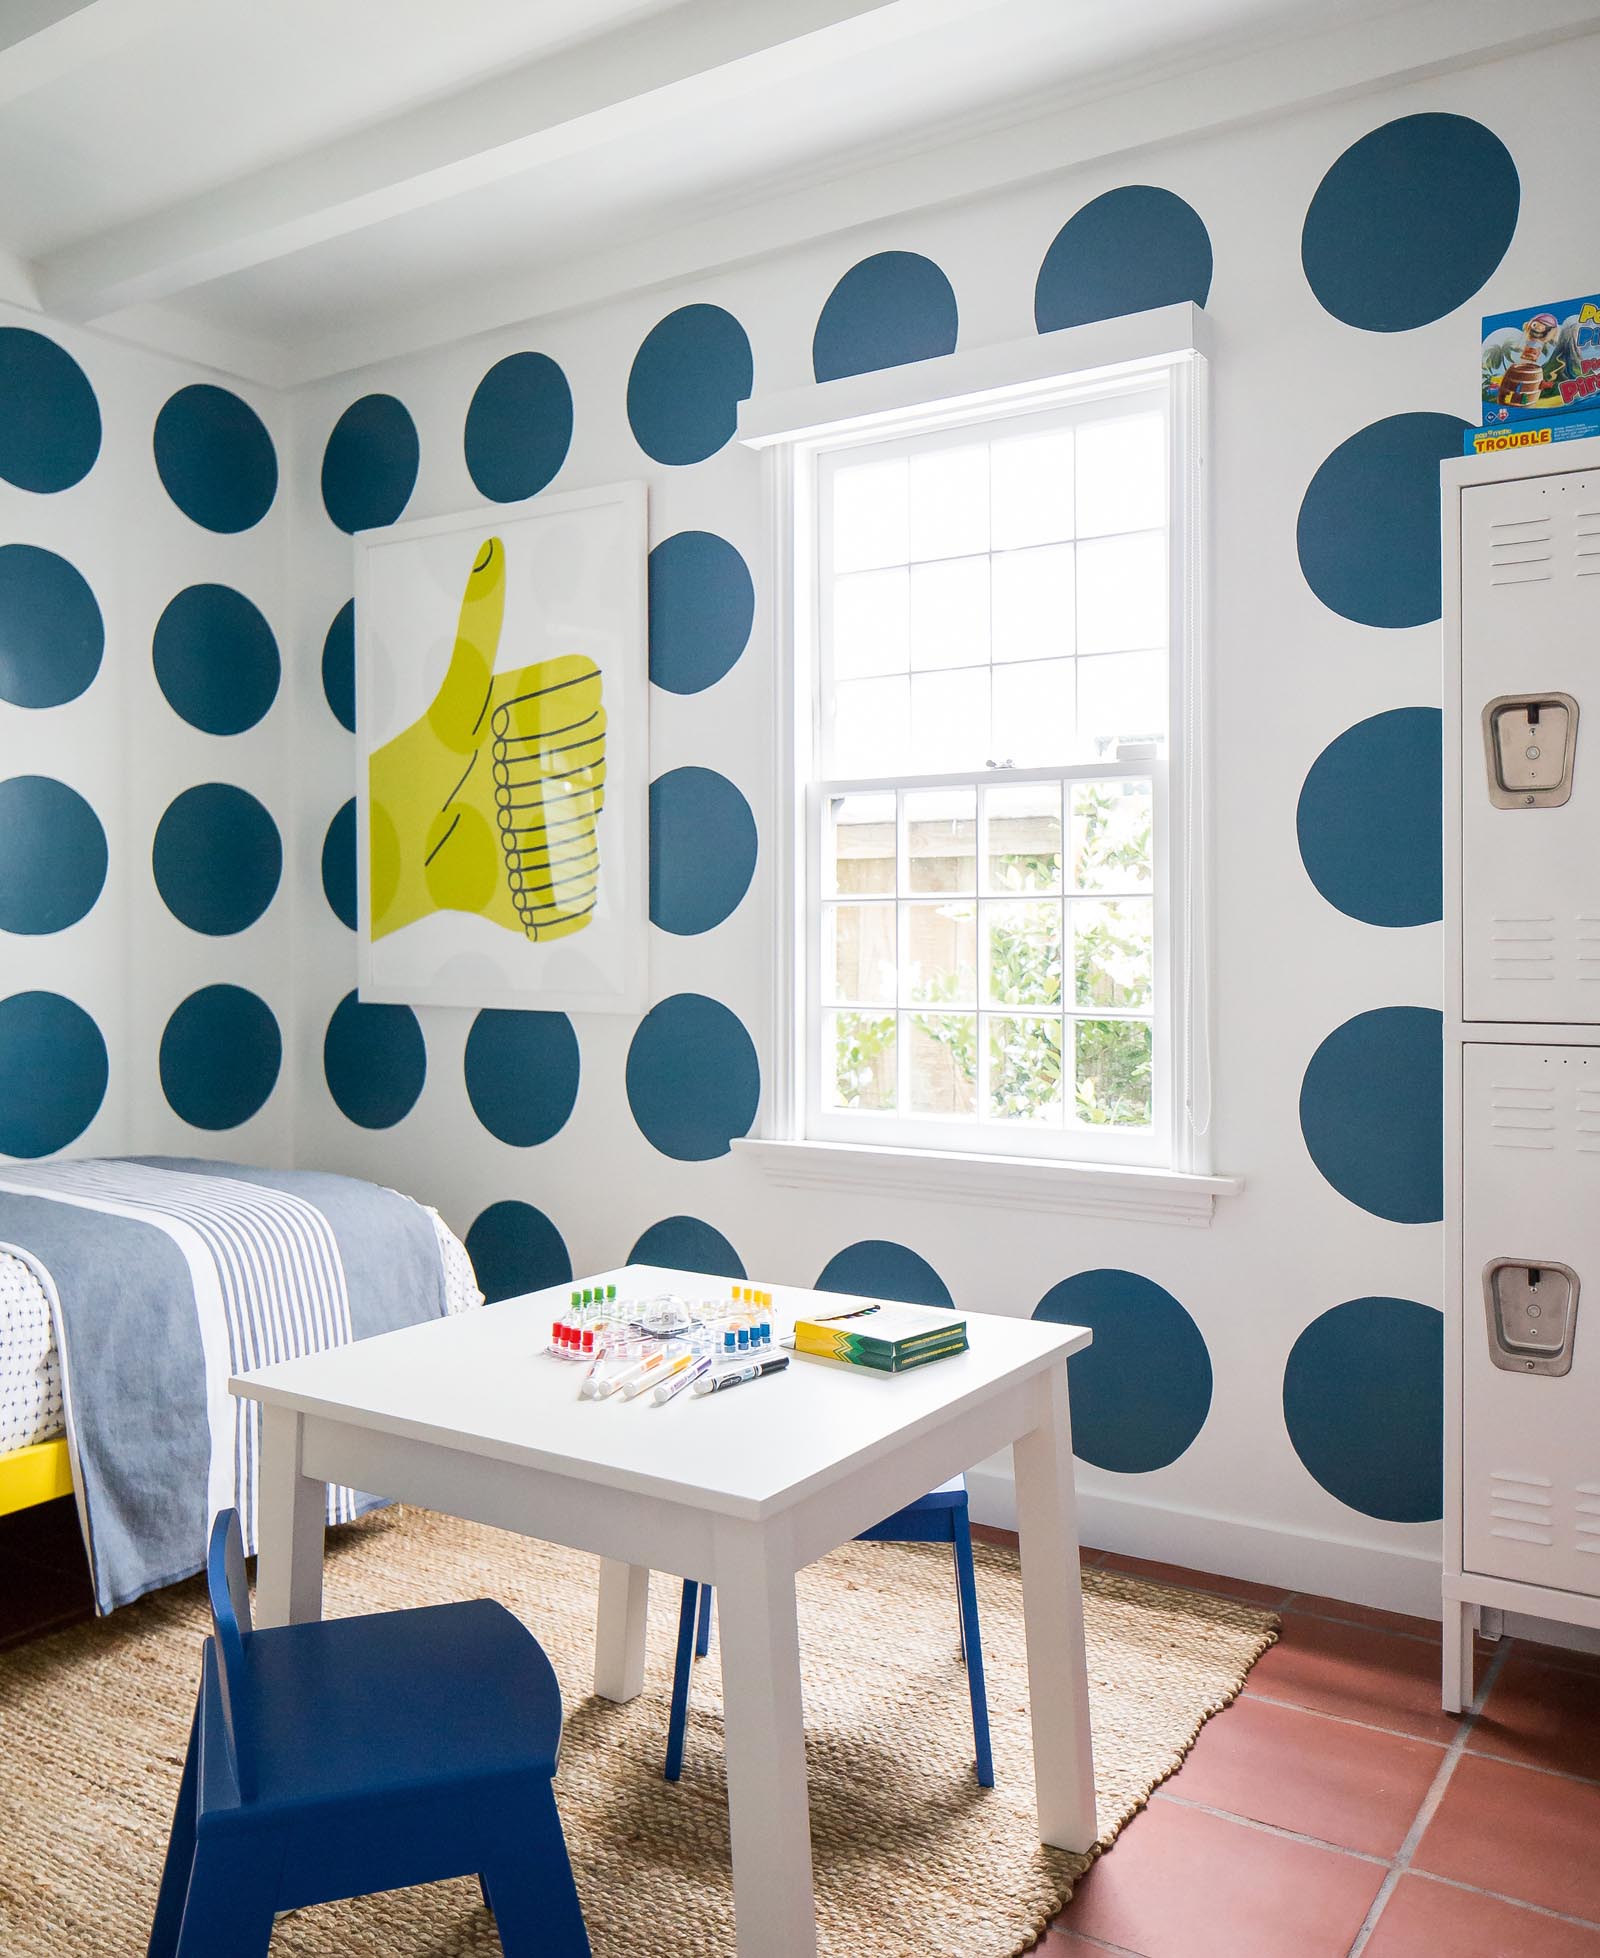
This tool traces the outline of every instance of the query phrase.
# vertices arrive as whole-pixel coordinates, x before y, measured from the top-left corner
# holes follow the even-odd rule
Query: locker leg
[[[1504,1614],[1501,1608],[1481,1606],[1478,1613],[1478,1629],[1482,1636],[1491,1641],[1498,1641],[1502,1638],[1504,1629]]]
[[[1447,1712],[1459,1714],[1471,1702],[1473,1675],[1473,1609],[1462,1600],[1446,1598],[1443,1602],[1442,1673],[1442,1707]]]

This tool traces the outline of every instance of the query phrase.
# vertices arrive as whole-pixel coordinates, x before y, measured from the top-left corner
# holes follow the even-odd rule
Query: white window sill
[[[1244,1188],[1241,1178],[1117,1164],[1102,1164],[866,1146],[859,1144],[746,1138],[733,1142],[733,1149],[755,1161],[772,1182],[794,1189],[843,1188],[878,1195],[1075,1215],[1209,1228],[1215,1198],[1235,1195]]]

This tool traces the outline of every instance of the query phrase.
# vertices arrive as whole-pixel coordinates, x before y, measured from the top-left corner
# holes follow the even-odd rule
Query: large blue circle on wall
[[[208,783],[195,786],[176,797],[161,818],[153,842],[152,863],[156,884],[170,912],[192,930],[215,936],[232,935],[258,921],[272,901],[282,876],[282,840],[272,816],[252,794],[229,783]]]
[[[760,1091],[759,1062],[748,1032],[731,1009],[698,993],[681,993],[665,999],[648,1012],[632,1037],[626,1065],[626,1085],[630,1107],[641,1131],[656,1149],[677,1160],[700,1161],[728,1155],[732,1139],[748,1134],[757,1113]]]
[[[480,1289],[489,1303],[571,1281],[573,1273],[570,1255],[560,1232],[544,1211],[519,1200],[504,1200],[489,1205],[472,1224],[464,1239]]]
[[[738,403],[750,395],[753,384],[753,356],[743,328],[733,316],[718,306],[697,302],[666,315],[646,336],[634,358],[627,387],[627,413],[635,438],[649,457],[666,465],[689,465],[705,459],[721,449],[735,433]]]
[[[358,918],[357,893],[356,802],[352,797],[338,811],[328,825],[321,854],[321,878],[326,901],[336,917],[351,930],[356,929]]]
[[[1329,1494],[1364,1515],[1391,1522],[1433,1522],[1443,1511],[1443,1314],[1427,1305],[1401,1298],[1367,1297],[1343,1302],[1320,1315],[1294,1342],[1283,1376],[1283,1413],[1290,1440],[1304,1467]]]
[[[235,1128],[258,1112],[266,1103],[278,1080],[282,1059],[281,1032],[270,1007],[254,993],[232,984],[207,985],[186,998],[171,1015],[160,1042],[159,1065],[163,1090],[173,1110],[191,1125],[213,1131]]]
[[[1438,621],[1441,613],[1441,542],[1439,520],[1439,462],[1460,454],[1467,422],[1431,411],[1390,415],[1365,427],[1338,445],[1321,464],[1304,493],[1297,524],[1297,549],[1302,572],[1315,595],[1334,612],[1358,624],[1396,629]]]
[[[468,470],[480,494],[507,503],[533,496],[553,481],[567,455],[573,432],[573,397],[565,374],[558,363],[543,353],[528,351],[507,356],[488,369],[475,389],[465,421],[464,450]]]
[[[89,1126],[102,1104],[110,1074],[106,1044],[96,1021],[78,1004],[52,991],[26,991],[0,1000],[0,1152],[16,1157],[37,1158],[69,1145]]]
[[[196,523],[217,533],[232,534],[251,528],[266,515],[276,496],[279,468],[271,436],[257,413],[232,391],[204,382],[181,388],[168,399],[158,415],[154,432],[154,454],[160,478],[174,504]]]
[[[105,647],[105,628],[100,608],[87,582],[71,563],[51,551],[24,543],[0,545],[0,699],[25,708],[46,708],[63,704],[85,692],[99,670]]]
[[[755,595],[753,579],[742,555],[733,545],[714,533],[690,529],[663,539],[648,555],[650,680],[671,693],[686,695],[700,692],[724,676],[738,660],[748,644],[754,616]]]
[[[389,525],[399,517],[414,490],[421,451],[416,427],[404,404],[392,395],[376,393],[359,398],[344,411],[327,438],[321,472],[321,491],[326,512],[337,527],[348,533]]]
[[[0,783],[0,930],[21,934],[46,934],[62,930],[84,917],[97,901],[105,884],[108,856],[105,832],[91,805],[71,787],[50,777],[27,774]]]
[[[330,624],[324,642],[321,664],[322,685],[328,706],[342,726],[354,733],[356,723],[354,599],[342,606]]]
[[[758,856],[756,823],[742,792],[717,771],[685,766],[652,781],[649,794],[650,917],[655,925],[676,935],[693,935],[709,930],[730,916],[747,892]]]
[[[944,1307],[954,1306],[949,1289],[934,1267],[911,1248],[891,1240],[869,1239],[848,1245],[829,1260],[816,1280],[815,1290]]]
[[[1074,1453],[1095,1466],[1122,1473],[1148,1473],[1175,1462],[1195,1441],[1210,1411],[1214,1376],[1207,1344],[1192,1316],[1170,1292],[1145,1276],[1124,1269],[1104,1268],[1081,1272],[1053,1286],[1034,1309],[1033,1318],[1093,1328],[1093,1345],[1073,1358],[1068,1373]]]
[[[1436,1009],[1404,1006],[1376,1009],[1358,1014],[1330,1033],[1315,1051],[1303,1077],[1299,1107],[1301,1130],[1311,1157],[1327,1181],[1344,1197],[1378,1217],[1401,1223],[1432,1223],[1442,1219],[1443,1016]]]
[[[1516,230],[1521,186],[1514,161],[1500,138],[1472,118],[1446,113],[1420,113],[1389,121],[1348,147],[1326,172],[1307,210],[1301,241],[1302,264],[1312,291],[1325,309],[1346,324],[1380,333],[1407,330],[1440,318],[1472,298],[1497,268]]]
[[[36,493],[57,493],[78,484],[94,464],[101,448],[102,424],[96,393],[79,363],[56,342],[26,327],[0,326],[0,477],[19,488]]]
[[[840,278],[823,307],[813,337],[813,367],[816,380],[821,382],[953,353],[958,341],[958,312],[955,294],[944,271],[928,257],[905,251],[882,251],[859,262]]]
[[[324,1039],[324,1074],[332,1097],[347,1119],[371,1130],[389,1127],[400,1121],[416,1103],[425,1082],[427,1058],[424,1038],[415,1012],[407,1005],[360,1002],[354,989],[342,999],[332,1015]]]
[[[688,1272],[712,1274],[742,1281],[748,1274],[734,1247],[722,1233],[701,1220],[684,1214],[662,1219],[641,1233],[624,1262],[631,1264],[646,1264]]]
[[[211,734],[234,735],[257,724],[273,704],[280,682],[280,654],[270,626],[258,608],[241,593],[223,584],[198,584],[179,592],[167,605],[154,631],[152,651],[156,678],[169,704],[188,723]]]
[[[1189,204],[1168,190],[1148,185],[1128,185],[1106,192],[1080,209],[1058,232],[1043,260],[1035,285],[1036,330],[1044,332],[1184,302],[1205,305],[1214,267],[1207,226]]]
[[[1316,889],[1336,908],[1361,922],[1384,927],[1408,927],[1436,921],[1442,917],[1442,746],[1440,710],[1413,707],[1389,710],[1354,724],[1326,747],[1309,770],[1298,802],[1297,831],[1302,861]]]
[[[512,1146],[529,1147],[549,1140],[565,1125],[575,1107],[580,1077],[580,1053],[576,1034],[569,1018],[560,1012],[484,1009],[476,1015],[466,1041],[464,1069],[468,1098],[481,1124],[493,1135]]]

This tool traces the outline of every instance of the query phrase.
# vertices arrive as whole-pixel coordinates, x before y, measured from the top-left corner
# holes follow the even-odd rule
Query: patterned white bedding
[[[48,1299],[32,1268],[13,1254],[0,1249],[0,1455],[52,1439],[63,1433],[63,1405],[61,1377]],[[449,1312],[455,1314],[483,1303],[467,1250],[437,1213],[429,1210],[440,1247]]]

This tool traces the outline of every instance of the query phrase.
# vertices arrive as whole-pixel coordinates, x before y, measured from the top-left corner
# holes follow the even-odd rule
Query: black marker
[[[698,1395],[706,1395],[783,1370],[790,1364],[788,1356],[780,1356],[717,1375],[704,1377],[694,1383],[694,1392]]]

